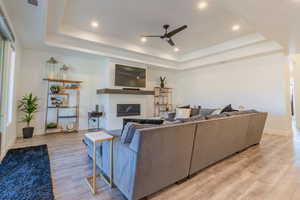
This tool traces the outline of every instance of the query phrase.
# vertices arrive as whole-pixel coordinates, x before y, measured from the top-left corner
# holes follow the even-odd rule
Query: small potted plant
[[[23,96],[21,100],[19,100],[18,110],[25,114],[23,116],[21,121],[26,123],[27,125],[27,127],[23,128],[23,137],[26,138],[31,138],[33,135],[34,129],[35,128],[30,126],[30,123],[34,116],[34,112],[35,114],[38,110],[38,106],[37,102],[38,100],[37,96],[33,96],[31,92],[30,94]]]
[[[61,90],[61,86],[59,85],[52,85],[50,88],[51,93],[54,94],[58,94]]]
[[[162,88],[166,87],[165,86],[166,77],[160,77],[160,87]]]

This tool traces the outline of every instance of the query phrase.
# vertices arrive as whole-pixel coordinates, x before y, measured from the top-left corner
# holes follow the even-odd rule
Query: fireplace
[[[117,117],[132,116],[137,116],[141,114],[140,104],[117,104]]]

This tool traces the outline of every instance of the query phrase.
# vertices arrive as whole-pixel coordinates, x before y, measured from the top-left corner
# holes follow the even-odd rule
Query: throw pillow
[[[176,112],[168,112],[167,115],[168,116],[164,119],[167,121],[171,121],[171,122],[175,120]]]
[[[176,108],[176,117],[174,118],[179,119],[184,119],[189,118],[191,113],[191,109],[189,108]]]
[[[197,107],[191,108],[191,117],[194,116],[196,116],[200,114],[201,106],[199,106]]]
[[[122,133],[121,138],[121,142],[125,144],[126,143],[131,143],[133,137],[135,132],[137,132],[135,131],[139,129],[150,128],[158,125],[150,124],[141,124],[133,122],[130,122],[126,124]]]
[[[228,112],[233,112],[238,110],[234,110],[231,105],[232,104],[230,104],[226,106],[222,109],[221,113]]]
[[[190,108],[190,105],[186,105],[184,106],[179,106],[176,108]]]
[[[213,111],[210,115],[217,115],[221,114],[222,110],[223,109],[217,109]]]

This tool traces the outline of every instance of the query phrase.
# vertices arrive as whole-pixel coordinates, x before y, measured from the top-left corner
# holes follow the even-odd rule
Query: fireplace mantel
[[[135,95],[154,95],[154,91],[150,90],[131,90],[119,89],[115,89],[106,88],[102,89],[98,89],[97,91],[97,94],[118,94]]]

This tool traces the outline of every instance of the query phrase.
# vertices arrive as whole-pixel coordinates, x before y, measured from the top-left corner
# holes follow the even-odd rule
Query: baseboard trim
[[[273,129],[264,129],[264,134],[276,135],[280,136],[284,136],[288,137],[292,136],[292,131],[291,129],[287,130]]]

